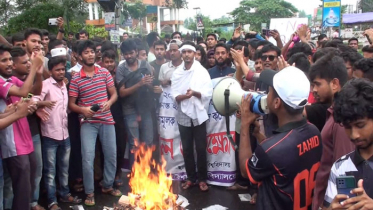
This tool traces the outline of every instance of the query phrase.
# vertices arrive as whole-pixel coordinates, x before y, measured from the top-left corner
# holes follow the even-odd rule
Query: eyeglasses
[[[101,49],[96,49],[96,53],[102,52],[101,51]]]
[[[265,61],[269,58],[270,61],[275,61],[273,60],[277,57],[273,55],[266,56],[268,55],[263,55],[261,58],[262,61]]]

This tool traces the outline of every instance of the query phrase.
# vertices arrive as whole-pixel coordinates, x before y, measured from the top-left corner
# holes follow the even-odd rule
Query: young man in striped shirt
[[[87,206],[95,206],[94,193],[93,165],[95,154],[95,148],[97,133],[101,142],[104,155],[104,175],[102,192],[115,196],[121,196],[121,192],[113,188],[113,186],[116,170],[116,152],[116,139],[114,125],[114,121],[110,109],[111,105],[117,100],[117,94],[112,76],[108,70],[104,68],[100,68],[94,65],[95,61],[95,44],[89,40],[79,42],[78,49],[78,54],[83,63],[82,68],[79,73],[75,74],[71,80],[69,94],[69,109],[80,114],[81,126],[82,165],[83,167],[83,180],[85,191],[87,195],[85,202]],[[91,109],[98,104],[100,109],[96,112]],[[108,92],[110,96],[109,99]]]

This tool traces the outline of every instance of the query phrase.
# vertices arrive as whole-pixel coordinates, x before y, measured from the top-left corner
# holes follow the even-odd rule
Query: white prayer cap
[[[51,52],[51,57],[62,56],[66,56],[67,52],[65,48],[54,48],[56,49],[52,49]]]

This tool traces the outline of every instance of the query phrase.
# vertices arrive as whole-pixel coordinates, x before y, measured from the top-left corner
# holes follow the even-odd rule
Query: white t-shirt
[[[174,71],[175,71],[178,66],[174,66],[172,63],[172,61],[166,63],[161,66],[159,74],[159,78],[157,78],[161,81],[166,80],[170,80]],[[184,64],[184,62],[182,62],[179,66]]]
[[[149,52],[148,55],[148,61],[149,63],[155,60],[156,60],[156,56],[151,52]]]

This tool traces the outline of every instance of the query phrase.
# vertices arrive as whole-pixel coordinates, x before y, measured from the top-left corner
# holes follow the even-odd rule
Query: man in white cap
[[[269,112],[277,116],[279,128],[273,131],[274,135],[266,140],[260,141],[265,137],[258,133],[258,128],[254,129],[253,135],[262,143],[258,145],[253,155],[251,148],[249,130],[250,125],[255,123],[257,116],[250,111],[252,97],[250,93],[242,97],[241,112],[241,136],[239,148],[239,154],[240,168],[243,176],[248,178],[254,184],[259,184],[257,206],[257,210],[268,209],[310,209],[312,204],[312,196],[315,183],[315,175],[320,165],[320,161],[322,153],[321,138],[319,130],[305,119],[302,114],[304,107],[307,103],[310,89],[310,83],[305,74],[300,70],[295,67],[288,67],[279,72],[268,70],[263,71],[260,76],[260,80],[269,86],[269,92],[267,98],[267,105]]]
[[[188,180],[182,185],[183,189],[187,189],[195,184],[197,177],[194,155],[194,142],[197,153],[197,162],[199,185],[201,191],[207,191],[208,187],[206,183],[207,177],[207,171],[206,148],[207,144],[206,139],[206,122],[208,118],[208,110],[209,104],[212,94],[213,88],[210,76],[204,67],[199,62],[195,62],[195,55],[196,51],[194,43],[189,41],[183,43],[180,49],[184,61],[184,65],[180,65],[173,73],[171,80],[171,94],[178,104],[178,113],[176,117],[178,123],[183,149],[183,154]]]
[[[48,63],[48,67],[51,77],[43,81],[43,87],[40,95],[33,97],[35,101],[43,102],[45,101],[50,103],[43,109],[49,113],[49,117],[44,117],[44,113],[38,114],[43,111],[38,109],[37,113],[41,118],[41,130],[43,138],[43,146],[42,148],[44,156],[44,180],[47,191],[48,205],[48,209],[59,209],[56,196],[56,186],[55,182],[56,170],[58,173],[60,188],[59,189],[60,202],[80,203],[81,199],[71,196],[68,184],[68,176],[70,153],[71,148],[67,122],[68,122],[67,110],[68,106],[68,93],[66,85],[64,82],[66,59],[66,48],[56,48],[51,50],[51,57]],[[57,169],[56,164],[58,162],[58,171]]]

